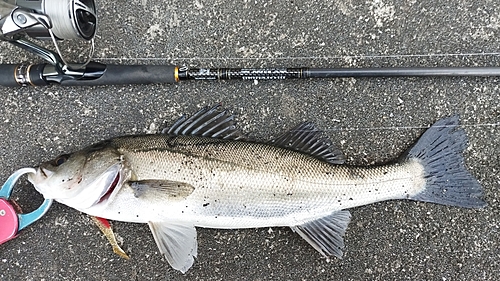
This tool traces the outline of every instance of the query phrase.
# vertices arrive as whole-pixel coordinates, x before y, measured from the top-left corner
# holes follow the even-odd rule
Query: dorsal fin
[[[327,138],[323,136],[323,131],[317,129],[313,123],[309,122],[305,122],[298,125],[270,143],[283,148],[299,151],[308,154],[317,158],[333,164],[343,164],[345,160],[344,156],[340,150],[332,144],[332,142]]]
[[[184,115],[177,120],[170,128],[166,128],[161,131],[164,133],[174,135],[187,135],[207,137],[232,140],[244,140],[248,137],[242,133],[236,125],[235,117],[226,110],[221,110],[220,104],[212,107],[205,107],[201,109],[189,118]]]

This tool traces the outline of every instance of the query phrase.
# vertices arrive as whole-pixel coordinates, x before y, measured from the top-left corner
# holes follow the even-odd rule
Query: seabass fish
[[[268,144],[251,141],[235,126],[234,116],[216,107],[205,107],[189,118],[183,117],[161,134],[118,137],[101,142],[73,153],[61,156],[52,161],[41,164],[29,179],[40,193],[87,214],[118,221],[148,223],[159,248],[173,268],[185,272],[191,267],[197,254],[196,227],[235,229],[280,226],[289,226],[323,255],[342,257],[343,237],[350,219],[349,208],[391,199],[406,199],[471,208],[485,207],[480,184],[465,168],[462,154],[467,142],[466,133],[459,127],[459,116],[446,118],[437,122],[422,135],[416,144],[393,164],[364,167],[342,165],[344,158],[339,150],[311,123],[302,123]]]

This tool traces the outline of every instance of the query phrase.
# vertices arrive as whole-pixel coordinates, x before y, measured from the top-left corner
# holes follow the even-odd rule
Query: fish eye
[[[55,166],[59,166],[66,162],[68,160],[69,156],[70,155],[62,155],[60,156],[54,160],[54,164]]]

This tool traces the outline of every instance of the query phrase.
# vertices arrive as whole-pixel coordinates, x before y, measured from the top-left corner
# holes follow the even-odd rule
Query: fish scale
[[[186,182],[194,187],[194,192],[183,202],[190,207],[179,215],[195,222],[196,226],[219,228],[238,228],[297,225],[322,217],[335,211],[390,199],[402,199],[417,193],[424,188],[423,169],[416,161],[384,166],[364,168],[341,165],[332,165],[302,153],[278,148],[266,144],[234,141],[216,140],[192,136],[151,135],[140,138],[134,137],[116,138],[111,144],[131,166],[135,180],[153,179]],[[131,219],[121,216],[113,216],[112,219],[127,221]],[[224,218],[237,218],[237,224],[233,221],[227,222]]]
[[[465,168],[462,154],[467,142],[466,133],[458,127],[459,119],[457,115],[439,120],[423,134],[413,147],[391,164],[363,167],[344,165],[344,156],[312,123],[300,124],[273,141],[265,143],[253,141],[236,129],[234,116],[216,107],[204,108],[189,118],[183,117],[162,134],[119,137],[102,142],[42,164],[29,178],[37,190],[47,199],[53,199],[90,215],[128,222],[147,223],[161,252],[173,268],[185,272],[193,265],[197,252],[196,227],[223,228],[237,228],[289,226],[324,256],[342,257],[344,245],[343,238],[350,220],[349,208],[386,200],[405,199],[471,208],[484,207],[482,186]]]

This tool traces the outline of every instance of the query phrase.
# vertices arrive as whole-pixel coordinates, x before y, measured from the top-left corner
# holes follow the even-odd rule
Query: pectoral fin
[[[157,245],[160,251],[165,257],[170,265],[175,269],[184,273],[193,265],[194,259],[197,255],[197,241],[196,230],[193,224],[184,222],[149,222],[148,224],[152,232]]]
[[[194,191],[194,187],[187,183],[174,181],[164,180],[142,180],[140,181],[133,181],[129,182],[130,187],[134,190],[134,196],[138,198],[145,196],[151,193],[161,193],[162,196],[177,197],[180,199],[183,199],[188,196]]]
[[[349,211],[340,211],[334,213],[329,216],[301,225],[291,227],[293,231],[295,231],[318,251],[323,255],[327,257],[330,256],[335,256],[342,259],[344,244],[343,237],[349,222],[350,222],[350,215]]]

